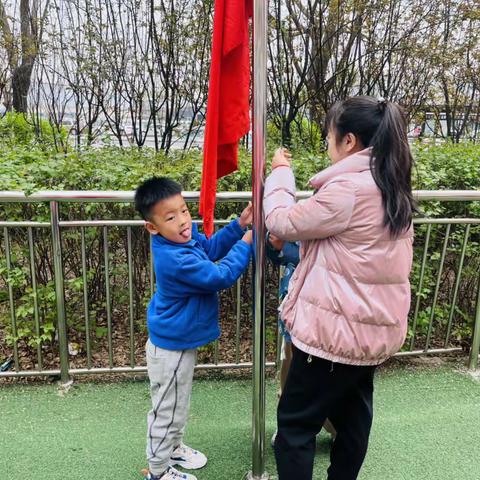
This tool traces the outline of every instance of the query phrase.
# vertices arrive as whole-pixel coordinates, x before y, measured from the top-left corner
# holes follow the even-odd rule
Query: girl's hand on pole
[[[291,167],[291,160],[292,156],[288,149],[287,149],[283,147],[277,149],[273,157],[272,162],[272,170],[274,169],[282,166]]]

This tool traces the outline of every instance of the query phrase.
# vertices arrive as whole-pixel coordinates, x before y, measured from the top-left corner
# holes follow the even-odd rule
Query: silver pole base
[[[245,478],[247,480],[273,480],[273,478],[271,479],[268,474],[269,473],[265,472],[259,477],[260,476],[254,476],[252,472],[250,470]]]

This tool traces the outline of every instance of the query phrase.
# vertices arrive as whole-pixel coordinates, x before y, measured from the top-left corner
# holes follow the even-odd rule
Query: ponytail
[[[406,119],[398,105],[384,100],[366,96],[350,97],[343,101],[337,102],[328,113],[326,127],[335,131],[337,141],[341,139],[348,133],[353,133],[364,147],[372,147],[370,167],[374,180],[381,192],[384,211],[383,224],[387,227],[394,238],[409,228],[412,221],[412,215],[416,208],[411,186],[411,175],[413,160],[408,143]]]
[[[382,112],[382,119],[370,143],[372,148],[371,167],[372,176],[381,192],[384,209],[384,225],[388,227],[394,238],[409,228],[412,221],[412,214],[416,209],[411,186],[411,172],[413,164],[413,158],[409,146],[407,136],[407,128],[405,118],[398,105],[394,103],[379,100],[379,108]]]

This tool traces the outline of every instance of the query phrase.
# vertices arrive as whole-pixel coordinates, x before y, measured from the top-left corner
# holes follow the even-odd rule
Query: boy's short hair
[[[169,178],[165,177],[152,177],[141,184],[136,190],[134,200],[136,209],[140,214],[144,220],[151,220],[151,211],[155,204],[163,200],[182,193],[182,189],[180,184]]]

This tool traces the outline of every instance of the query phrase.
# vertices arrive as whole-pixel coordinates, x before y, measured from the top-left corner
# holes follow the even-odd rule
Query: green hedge
[[[29,193],[39,190],[132,190],[144,179],[152,175],[167,175],[179,181],[185,190],[199,190],[203,157],[199,151],[173,152],[167,156],[149,149],[93,148],[79,152],[72,148],[59,154],[46,124],[42,124],[42,135],[37,135],[26,120],[10,116],[0,120],[0,190],[21,190]],[[14,341],[19,341],[28,358],[32,356],[36,347],[54,348],[56,321],[50,234],[48,230],[35,230],[35,253],[41,328],[39,332],[35,331],[33,319],[33,296],[30,277],[28,247],[25,229],[10,229],[13,268],[7,272],[3,242],[0,248],[0,344],[0,356],[8,354]],[[437,145],[415,144],[412,148],[416,162],[414,173],[414,188],[423,190],[442,189],[463,190],[480,189],[480,146],[471,144],[447,144]],[[64,229],[62,234],[69,334],[84,350],[85,336],[83,305],[83,284],[80,249],[80,233],[78,229]],[[106,328],[103,265],[103,229],[85,228],[90,323],[94,340],[104,349]],[[480,262],[480,234],[478,228],[472,228],[470,236],[450,344],[468,343],[473,323]],[[125,332],[128,327],[128,273],[126,265],[125,229],[111,228],[108,233],[112,287],[113,320],[116,332]],[[446,262],[441,278],[441,287],[435,311],[433,337],[435,346],[441,346],[445,334],[464,231],[464,227],[454,227],[450,233]],[[147,237],[140,228],[133,231],[135,325],[141,339],[145,333],[144,320],[145,305],[149,298],[148,247]],[[425,280],[422,290],[418,294],[421,299],[417,337],[420,342],[424,339],[432,312],[432,300],[446,227],[440,226],[432,229]],[[61,206],[61,219],[132,218],[135,214],[131,205],[70,204]],[[329,164],[324,153],[311,151],[297,142],[293,152],[298,189],[307,189],[309,177]],[[430,202],[419,205],[424,215],[436,217],[480,217],[480,202]],[[239,152],[239,170],[218,183],[218,191],[242,191],[251,189],[251,154],[242,147]],[[49,220],[48,205],[0,204],[0,220]],[[416,229],[415,262],[412,278],[414,307],[426,227],[419,225]],[[275,341],[276,309],[275,280],[268,283],[269,309],[267,338],[272,349]],[[7,284],[13,286],[19,331],[15,337],[10,327]],[[221,204],[217,206],[216,218],[225,218],[240,211],[243,205]],[[234,300],[227,291],[228,300],[223,303],[222,314],[226,319],[234,316]],[[245,287],[243,291],[244,316],[248,318],[249,289]],[[269,146],[269,156],[277,145],[273,144]],[[270,267],[269,275],[275,275]]]

